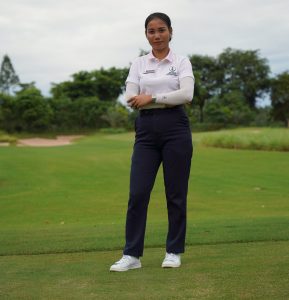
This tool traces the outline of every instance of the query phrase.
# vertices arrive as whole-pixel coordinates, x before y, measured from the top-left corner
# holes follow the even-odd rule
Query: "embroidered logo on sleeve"
[[[169,68],[169,72],[165,75],[179,76],[178,75],[176,71],[176,67],[173,67],[173,66]]]
[[[155,73],[155,70],[147,70],[142,74],[150,74]]]

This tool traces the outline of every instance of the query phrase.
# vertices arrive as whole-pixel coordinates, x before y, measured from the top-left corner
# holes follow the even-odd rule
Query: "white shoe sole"
[[[110,271],[113,272],[124,272],[129,270],[141,268],[141,264],[135,264],[137,265],[133,265],[126,268],[122,268],[116,267],[111,266]]]
[[[162,266],[162,268],[177,268],[181,266],[181,264],[177,264],[163,263]]]

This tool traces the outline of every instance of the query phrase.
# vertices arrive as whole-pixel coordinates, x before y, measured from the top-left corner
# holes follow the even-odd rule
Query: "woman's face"
[[[149,42],[153,49],[153,50],[160,51],[168,49],[169,45],[170,37],[171,37],[172,29],[168,27],[166,23],[160,19],[153,19],[148,23],[146,31],[146,36]]]

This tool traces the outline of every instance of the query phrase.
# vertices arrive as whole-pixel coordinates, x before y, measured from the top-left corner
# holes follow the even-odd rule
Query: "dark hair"
[[[147,30],[148,23],[154,19],[160,19],[165,22],[168,28],[170,29],[171,27],[171,21],[168,15],[165,14],[160,12],[156,12],[151,14],[146,18],[145,23],[145,30]]]

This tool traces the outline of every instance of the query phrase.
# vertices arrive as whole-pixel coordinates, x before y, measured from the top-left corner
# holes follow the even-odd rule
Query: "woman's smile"
[[[160,19],[152,19],[154,20],[150,21],[147,27],[146,32],[146,36],[149,42],[153,49],[154,55],[160,56],[157,58],[161,58],[165,56],[166,56],[169,50],[169,43],[172,31],[171,28],[169,28],[165,22]],[[155,49],[158,53],[154,52]]]

